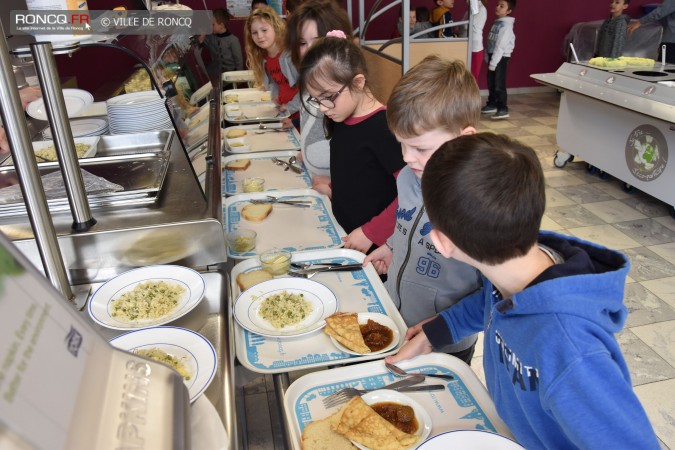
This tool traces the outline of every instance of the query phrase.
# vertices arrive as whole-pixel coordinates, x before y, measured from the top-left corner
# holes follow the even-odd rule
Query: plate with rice
[[[188,329],[176,327],[166,327],[162,326],[132,331],[113,338],[110,342],[114,347],[161,362],[171,367],[181,375],[189,392],[191,402],[195,401],[207,388],[215,376],[217,361],[216,353],[212,344],[200,334]]]
[[[128,271],[113,278],[98,288],[91,298],[88,307],[88,312],[95,322],[107,328],[123,330],[148,328],[168,323],[182,317],[198,305],[203,298],[205,290],[205,282],[201,275],[192,269],[174,265],[154,265]]]
[[[330,289],[320,283],[308,279],[296,278],[278,278],[259,283],[244,291],[238,298],[234,307],[234,317],[238,324],[248,331],[264,336],[282,338],[301,336],[312,333],[326,326],[325,318],[335,313],[338,309],[338,299]]]

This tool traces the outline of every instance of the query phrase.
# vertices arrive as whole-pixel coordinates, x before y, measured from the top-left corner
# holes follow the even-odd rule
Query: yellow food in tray
[[[180,373],[181,376],[187,381],[191,380],[191,375],[185,365],[181,360],[181,358],[171,355],[158,348],[150,348],[148,349],[138,349],[134,351],[134,353],[154,360],[165,364],[171,367]]]
[[[270,322],[275,328],[280,329],[300,323],[312,312],[313,308],[310,302],[306,300],[302,294],[296,294],[283,291],[279,293],[271,295],[264,300],[261,305],[259,311],[260,317]]]
[[[655,60],[647,58],[631,57],[608,58],[604,57],[596,57],[589,60],[588,64],[593,66],[611,68],[624,68],[629,66],[650,67],[655,64]]]
[[[51,146],[35,151],[36,158],[38,162],[46,160],[51,161],[57,161],[57,156],[55,146],[51,144]],[[77,156],[78,158],[82,158],[87,151],[92,147],[89,144],[77,143],[75,145]]]

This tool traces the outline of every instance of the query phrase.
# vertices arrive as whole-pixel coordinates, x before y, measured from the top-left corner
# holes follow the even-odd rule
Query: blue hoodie
[[[623,292],[630,262],[622,254],[578,239],[547,232],[540,235],[539,243],[542,248],[551,250],[559,262],[542,273],[522,291],[507,299],[502,299],[489,280],[484,278],[484,289],[465,298],[455,306],[442,312],[437,319],[424,325],[424,331],[434,347],[479,331],[485,330],[483,360],[487,387],[499,414],[519,442],[528,449],[660,449],[652,426],[632,389],[629,372],[614,334],[621,330],[628,314],[623,302]]]

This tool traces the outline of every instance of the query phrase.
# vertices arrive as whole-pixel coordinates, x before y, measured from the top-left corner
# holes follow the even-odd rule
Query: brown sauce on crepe
[[[374,411],[401,431],[408,434],[414,434],[418,429],[418,422],[415,416],[413,408],[409,406],[390,402],[383,402],[370,405],[370,406]]]
[[[382,325],[370,319],[369,318],[365,325],[360,325],[360,330],[366,345],[372,352],[378,351],[388,346],[393,341],[393,331],[389,328]]]

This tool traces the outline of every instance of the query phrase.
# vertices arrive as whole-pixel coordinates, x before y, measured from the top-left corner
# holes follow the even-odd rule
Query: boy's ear
[[[477,131],[473,126],[469,126],[461,130],[460,135],[472,135],[477,133]]]
[[[452,255],[456,247],[448,237],[440,231],[434,228],[430,231],[429,236],[437,250],[446,258],[450,258]]]

